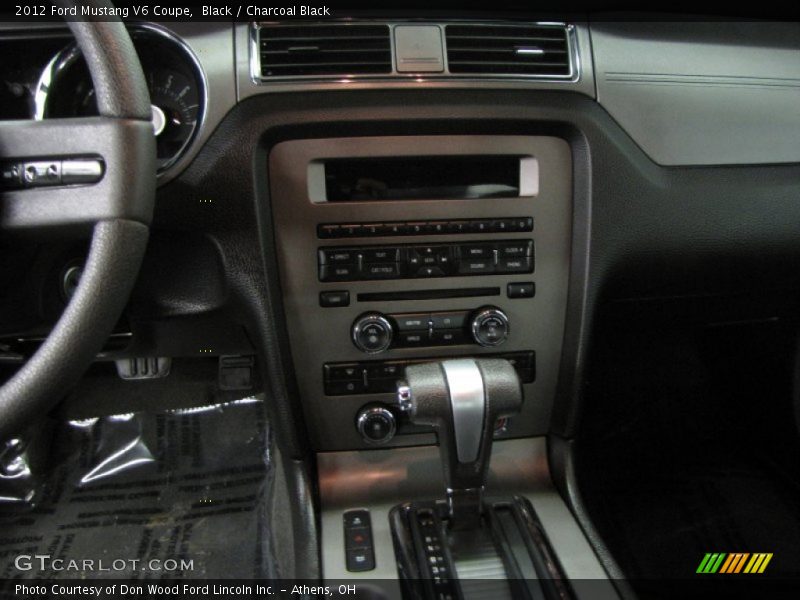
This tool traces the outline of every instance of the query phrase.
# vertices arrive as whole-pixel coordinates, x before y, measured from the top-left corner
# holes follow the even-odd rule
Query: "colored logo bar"
[[[741,573],[750,574],[763,573],[773,556],[773,553],[706,553],[695,573],[702,574],[737,574]]]

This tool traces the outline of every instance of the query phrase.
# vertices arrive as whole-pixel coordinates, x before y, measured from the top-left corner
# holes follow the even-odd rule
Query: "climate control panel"
[[[424,313],[383,314],[378,312],[362,313],[353,323],[351,332],[353,344],[361,351],[368,354],[377,354],[392,348],[447,346],[466,344],[476,344],[486,347],[498,346],[505,342],[510,332],[509,317],[500,309],[493,306],[485,306],[474,311],[455,311]]]

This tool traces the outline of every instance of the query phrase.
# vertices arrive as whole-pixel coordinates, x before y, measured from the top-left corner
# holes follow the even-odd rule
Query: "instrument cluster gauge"
[[[152,122],[157,144],[157,167],[159,175],[165,172],[177,162],[190,146],[201,125],[206,103],[206,90],[204,76],[197,60],[191,51],[181,40],[165,30],[152,25],[131,25],[129,31],[142,66],[150,93]],[[98,114],[95,93],[88,69],[76,45],[71,44],[54,56],[41,75],[35,99],[37,119],[93,116]]]

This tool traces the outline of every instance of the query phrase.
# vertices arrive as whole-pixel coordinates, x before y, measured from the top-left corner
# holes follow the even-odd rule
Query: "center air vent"
[[[339,76],[392,74],[392,62],[390,28],[386,25],[342,24],[271,25],[263,25],[257,30],[260,61],[260,76],[266,79],[281,77],[314,76]]]
[[[477,74],[556,78],[567,78],[572,76],[569,46],[566,27],[562,25],[485,25],[460,24],[445,26],[448,68],[451,74]]]

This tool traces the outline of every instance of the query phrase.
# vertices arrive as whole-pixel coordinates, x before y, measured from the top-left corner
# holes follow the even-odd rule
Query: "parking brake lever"
[[[482,508],[482,495],[486,480],[495,424],[498,419],[510,416],[520,411],[523,400],[522,386],[514,367],[506,359],[457,359],[409,366],[405,373],[405,380],[398,383],[398,404],[414,424],[433,426],[438,432],[440,453],[443,465],[451,528],[458,529],[479,528]]]

